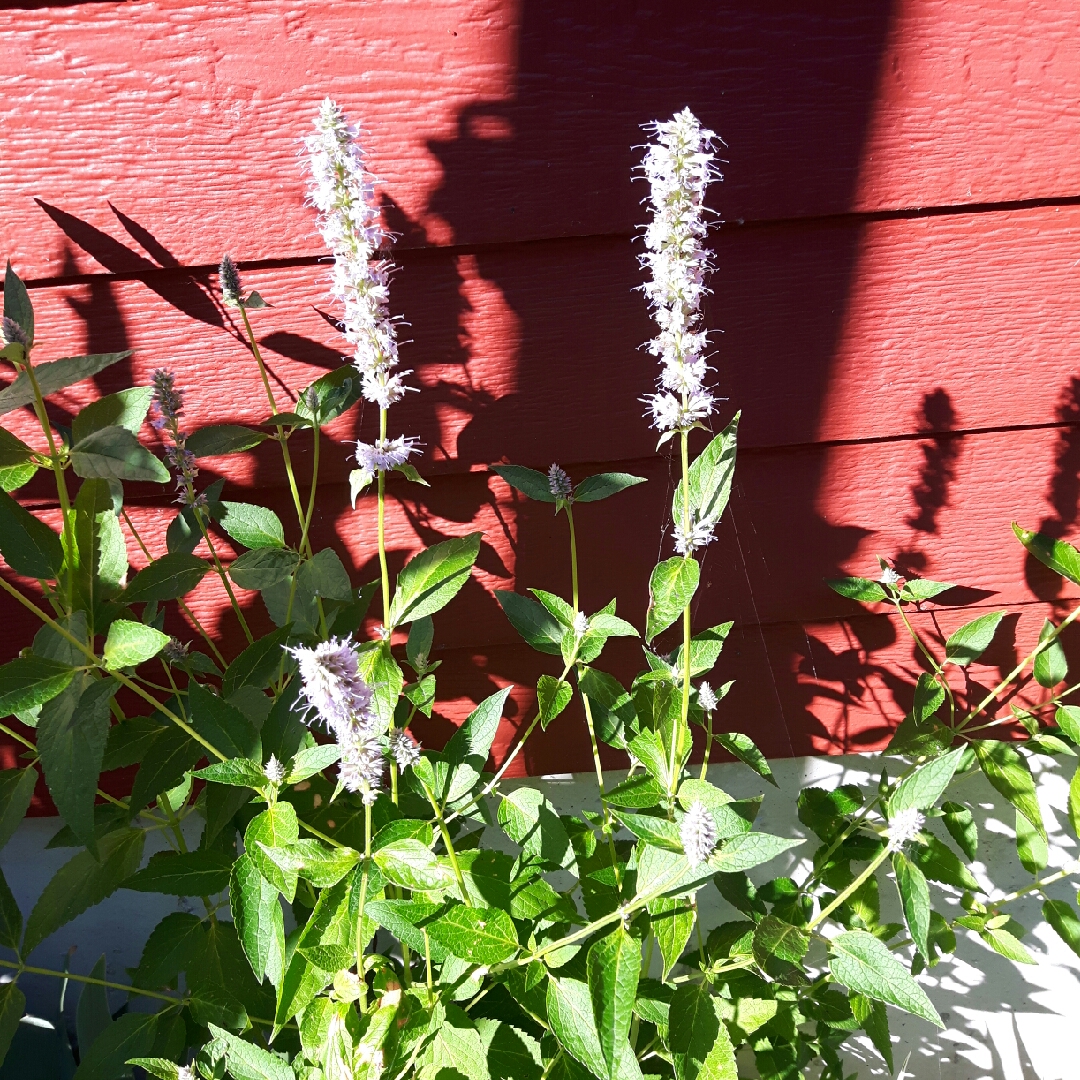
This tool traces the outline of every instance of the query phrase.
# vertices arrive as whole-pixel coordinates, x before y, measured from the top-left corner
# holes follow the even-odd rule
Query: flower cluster
[[[703,681],[698,688],[698,703],[703,711],[710,713],[716,710],[718,705],[718,699],[716,693],[711,686],[709,682]]]
[[[393,264],[377,256],[393,240],[382,224],[375,196],[375,180],[367,168],[365,152],[358,139],[358,130],[350,125],[341,107],[327,98],[320,108],[313,133],[304,140],[311,177],[309,199],[319,212],[318,228],[335,259],[331,293],[344,305],[343,327],[346,338],[354,348],[354,362],[361,375],[363,396],[383,409],[400,400],[407,389],[401,380],[412,372],[393,373],[398,361],[396,330],[388,310],[389,275]]]
[[[673,530],[676,551],[680,554],[686,556],[712,542],[715,538],[713,531],[716,521],[708,518],[698,520],[695,513],[691,512],[689,528],[684,528],[682,521],[676,521]]]
[[[173,444],[166,447],[165,455],[166,463],[175,475],[175,483],[178,493],[175,502],[183,506],[206,506],[205,496],[194,492],[194,481],[199,472],[194,455],[186,447],[186,434],[180,429],[180,416],[183,410],[183,391],[176,388],[173,374],[165,369],[157,369],[152,376],[153,393],[151,402],[159,414],[151,421],[151,426],[162,435],[169,435]]]
[[[911,808],[898,811],[890,818],[886,832],[886,836],[890,850],[898,851],[906,844],[912,842],[917,839],[925,823],[925,815],[917,809]]]
[[[710,254],[703,244],[709,227],[705,219],[704,194],[708,184],[719,176],[714,166],[716,135],[702,126],[688,108],[669,121],[648,125],[657,138],[649,145],[642,168],[650,185],[651,221],[645,231],[646,254],[639,258],[652,277],[643,287],[661,332],[646,345],[651,353],[660,358],[662,365],[658,391],[646,399],[654,426],[662,432],[686,430],[710,417],[716,400],[705,388],[707,333],[700,329],[700,303],[706,290],[705,279],[711,268]]]
[[[364,484],[369,483],[378,472],[387,472],[399,467],[406,462],[411,454],[419,454],[418,440],[413,437],[399,436],[393,439],[381,438],[371,444],[356,442],[356,459],[364,476]]]
[[[311,648],[301,646],[286,648],[298,661],[306,720],[318,719],[332,732],[340,748],[339,780],[347,790],[361,793],[365,803],[373,804],[381,787],[384,769],[384,745],[372,691],[360,675],[358,650],[350,638],[332,638]],[[411,765],[419,756],[419,750],[404,732],[396,731],[391,734],[388,749],[401,769]]]
[[[0,323],[0,337],[5,345],[10,344],[19,344],[25,347],[28,345],[28,337],[22,326],[16,320],[4,315]]]
[[[550,467],[547,474],[549,489],[552,496],[557,499],[569,500],[572,496],[573,488],[571,481],[567,473],[558,465],[553,463]]]
[[[220,262],[219,271],[219,279],[223,302],[228,306],[239,306],[243,299],[241,281],[237,267],[230,255],[225,254]]]
[[[696,801],[687,810],[680,827],[680,837],[684,852],[691,867],[696,867],[707,860],[716,846],[717,834],[715,820],[706,806],[701,801]]]

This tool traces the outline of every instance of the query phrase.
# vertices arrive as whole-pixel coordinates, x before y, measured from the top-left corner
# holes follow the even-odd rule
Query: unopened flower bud
[[[219,279],[223,302],[229,306],[239,306],[242,300],[242,288],[240,276],[236,266],[229,254],[225,254],[221,261],[219,271]]]
[[[28,338],[26,333],[20,324],[16,321],[8,316],[4,316],[0,322],[0,334],[5,345],[10,344],[19,344],[25,347],[28,345]]]
[[[691,867],[695,867],[706,861],[714,849],[717,841],[716,825],[712,815],[702,802],[696,801],[690,807],[683,819],[680,829],[680,837],[686,857]]]

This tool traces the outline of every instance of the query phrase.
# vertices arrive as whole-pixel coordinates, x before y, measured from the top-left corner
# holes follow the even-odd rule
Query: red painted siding
[[[364,124],[400,243],[392,306],[412,324],[402,355],[423,389],[393,413],[400,429],[423,434],[431,492],[393,484],[389,532],[395,567],[421,544],[482,527],[486,538],[476,578],[439,622],[441,717],[418,732],[433,740],[494,685],[518,684],[497,757],[527,714],[542,661],[518,643],[491,595],[494,588],[568,588],[561,519],[517,499],[485,466],[499,458],[540,467],[557,460],[578,476],[603,464],[641,472],[651,483],[581,514],[586,605],[621,594],[620,612],[640,623],[671,481],[637,401],[654,378],[633,239],[642,191],[630,179],[642,122],[688,104],[728,141],[726,176],[712,198],[726,222],[715,238],[719,266],[706,316],[718,335],[717,383],[743,417],[737,486],[721,540],[710,549],[695,622],[737,621],[720,668],[738,681],[724,715],[774,755],[879,747],[902,713],[913,656],[889,616],[862,613],[824,588],[823,577],[871,568],[875,552],[896,557],[910,570],[971,585],[966,607],[937,617],[946,631],[989,604],[1017,609],[1017,648],[1064,599],[1024,557],[1007,526],[1013,517],[1069,536],[1078,517],[1080,281],[1080,9],[1069,3],[897,0],[894,4],[570,3],[563,0],[388,0],[357,4],[169,1],[0,9],[5,64],[0,249],[32,283],[47,354],[134,348],[134,356],[58,404],[62,412],[169,364],[187,389],[192,423],[263,418],[256,373],[229,314],[214,300],[211,270],[226,249],[248,265],[244,278],[274,304],[256,323],[274,378],[293,391],[339,360],[341,341],[314,308],[326,308],[325,270],[294,154],[319,99],[330,93]],[[370,433],[373,416],[353,413],[330,429],[317,534],[373,577],[372,501],[347,511],[345,440]],[[586,740],[571,712],[522,756],[532,773],[586,767]],[[281,505],[287,497],[273,446],[205,469]],[[171,511],[155,491],[131,489],[133,515],[158,552]],[[207,579],[192,606],[239,649],[219,588]],[[30,628],[7,606],[6,653],[22,645]],[[47,519],[54,513],[46,483],[24,492]],[[633,646],[610,650],[621,675],[636,669]],[[33,440],[30,417],[9,416],[13,430]],[[1007,670],[1016,654],[1006,640],[993,660]]]

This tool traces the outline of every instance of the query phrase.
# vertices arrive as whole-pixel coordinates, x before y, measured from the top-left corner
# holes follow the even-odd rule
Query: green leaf
[[[577,864],[569,835],[554,806],[537,788],[521,787],[506,794],[498,809],[498,822],[509,838],[522,846],[522,854],[526,861],[536,861],[553,869],[573,869]]]
[[[12,571],[22,576],[43,579],[56,579],[64,562],[63,550],[59,536],[47,525],[20,505],[7,492],[0,492],[0,550]]]
[[[930,899],[927,881],[921,870],[901,852],[897,851],[892,856],[893,867],[905,917],[912,940],[925,960],[931,960],[928,941],[930,920]]]
[[[1070,784],[1067,810],[1069,821],[1075,835],[1080,835],[1080,766],[1079,764]]]
[[[22,466],[29,462],[35,454],[34,450],[6,429],[0,427],[0,469],[7,469]]]
[[[127,1065],[137,1065],[159,1080],[179,1080],[179,1066],[165,1058],[155,1057],[148,1057],[144,1058],[133,1058],[128,1060]]]
[[[4,299],[3,315],[17,323],[24,332],[30,345],[34,345],[35,335],[35,327],[33,307],[25,284],[13,269],[9,259],[6,266],[3,295]]]
[[[988,780],[1036,829],[1045,841],[1046,834],[1032,776],[1026,760],[1009,744],[997,741],[982,740],[971,743],[981,767]]]
[[[785,851],[804,842],[800,839],[788,839],[761,832],[749,832],[733,837],[725,842],[713,867],[715,871],[728,873],[747,870],[769,861]]]
[[[34,365],[34,371],[42,396],[47,397],[51,394],[99,373],[106,368],[131,355],[131,349],[120,352],[61,358],[52,362]],[[24,370],[0,394],[0,416],[34,402],[34,390]]]
[[[110,833],[98,840],[100,861],[87,851],[81,851],[59,869],[40,895],[27,921],[23,947],[25,956],[55,931],[114,892],[139,866],[145,834],[141,829],[123,829]]]
[[[211,1022],[208,1026],[214,1038],[224,1044],[227,1068],[234,1080],[295,1080],[295,1073],[288,1063],[282,1058],[233,1035]]]
[[[1016,847],[1019,859],[1025,870],[1034,875],[1046,867],[1048,860],[1048,843],[1018,810],[1015,813]]]
[[[24,486],[31,480],[36,473],[38,467],[32,463],[8,467],[0,467],[0,490],[7,492],[15,491]]]
[[[194,773],[195,777],[225,785],[250,788],[257,791],[266,785],[267,779],[263,770],[255,761],[243,758],[236,758],[228,760],[216,762]]]
[[[1068,671],[1068,664],[1060,639],[1056,638],[1050,645],[1036,656],[1033,666],[1034,679],[1044,688],[1051,689],[1066,679]],[[1040,633],[1040,643],[1046,640],[1056,630],[1053,624],[1047,619]]]
[[[162,852],[153,856],[146,867],[124,881],[123,887],[134,891],[163,893],[169,895],[196,897],[216,895],[228,888],[232,857],[217,851],[196,850],[182,853]]]
[[[174,552],[165,555],[153,561],[135,575],[120,598],[120,602],[126,604],[140,602],[172,600],[184,596],[196,587],[210,567],[208,562],[192,554]]]
[[[619,924],[614,930],[594,941],[587,954],[586,964],[588,983],[592,999],[593,1013],[602,1054],[609,1074],[615,1075],[620,1055],[629,1033],[642,963],[641,942]]]
[[[727,622],[710,628],[691,637],[690,660],[690,673],[692,678],[706,674],[712,670],[718,659],[733,623]],[[683,673],[683,646],[679,645],[672,660],[672,666],[676,672]]]
[[[520,466],[510,465],[492,465],[492,470],[511,486],[515,488],[533,500],[549,503],[556,503],[556,498],[551,492],[548,476],[540,471]]]
[[[929,879],[951,885],[957,889],[974,891],[979,889],[978,882],[956,854],[945,844],[929,831],[921,834],[920,841],[909,848],[908,855]]]
[[[931,809],[949,785],[964,753],[964,748],[960,747],[920,766],[900,782],[890,798],[888,808],[890,818],[902,810],[914,809],[924,811]]]
[[[222,501],[224,512],[219,520],[219,524],[232,539],[250,549],[284,548],[284,530],[281,521],[272,510],[253,504]]]
[[[1052,570],[1076,584],[1080,584],[1080,554],[1074,546],[1063,541],[1055,539],[1045,534],[1022,529],[1014,522],[1012,526],[1014,533],[1028,551]]]
[[[133,811],[140,809],[162,792],[175,786],[182,778],[185,772],[192,768],[204,754],[204,748],[179,727],[171,726],[166,728],[161,728],[145,752],[133,785],[130,805]]]
[[[597,474],[586,478],[574,489],[573,498],[574,503],[584,503],[602,500],[630,487],[646,482],[646,478],[619,472]]]
[[[454,876],[450,867],[440,862],[432,851],[416,839],[404,838],[382,847],[374,856],[375,863],[389,881],[402,887],[420,891],[429,891],[453,887]]]
[[[801,962],[809,947],[810,937],[808,931],[788,923],[774,915],[767,915],[758,924],[754,933],[752,945],[754,956],[761,969],[767,969],[770,958],[774,956],[785,962],[796,964]]]
[[[708,983],[682,983],[672,996],[669,1017],[669,1041],[677,1080],[737,1080],[738,1074],[733,1047],[726,1026],[721,1020],[725,1005],[710,993]]]
[[[452,954],[475,963],[490,966],[504,962],[516,954],[519,948],[516,931],[512,920],[506,912],[493,908],[481,908],[458,905],[425,926],[428,934]]]
[[[206,933],[202,923],[196,915],[182,911],[168,914],[157,924],[144,945],[138,967],[133,978],[133,985],[145,989],[157,989],[171,983],[201,952],[205,946]]]
[[[578,682],[580,690],[589,700],[596,732],[600,740],[619,749],[625,749],[627,725],[632,723],[635,713],[632,699],[619,682],[608,674],[590,667],[578,668]],[[655,805],[655,802],[636,805]]]
[[[911,579],[906,581],[901,591],[901,600],[918,602],[933,598],[956,586],[952,583],[940,582],[923,579]]]
[[[844,578],[826,580],[826,584],[835,592],[844,597],[865,603],[875,603],[887,599],[888,594],[879,582],[859,577],[842,577]]]
[[[229,568],[229,575],[240,588],[256,591],[267,589],[287,580],[296,571],[299,561],[299,555],[292,550],[269,547],[265,547],[245,552],[233,561]]]
[[[397,578],[395,591],[390,611],[390,621],[393,626],[435,613],[445,606],[457,593],[469,577],[478,555],[482,532],[475,532],[468,535],[440,543],[426,549],[410,559]]]
[[[0,945],[13,951],[18,949],[23,923],[22,914],[1,870],[0,873]]]
[[[77,475],[84,477],[167,483],[171,476],[163,463],[141,444],[136,436],[125,427],[110,426],[99,429],[84,437],[71,448],[72,468]]]
[[[356,368],[348,363],[326,373],[301,392],[296,407],[297,414],[321,427],[351,408],[361,398],[361,380]]]
[[[1062,732],[1075,744],[1080,745],[1080,706],[1058,706],[1055,716],[1055,721]]]
[[[281,891],[291,903],[294,898],[297,879],[297,870],[283,871],[279,865],[267,856],[267,850],[284,849],[295,843],[299,835],[299,825],[295,810],[289,802],[278,802],[252,819],[245,832],[244,844],[245,850],[264,877]]]
[[[774,786],[778,786],[767,760],[749,736],[738,732],[716,734],[716,739],[724,749],[748,766],[755,772]]]
[[[735,466],[737,429],[740,417],[738,413],[722,432],[714,437],[690,467],[688,475],[690,506],[698,521],[718,521],[727,505]],[[673,520],[683,521],[683,494],[681,485],[676,485],[672,504]]]
[[[246,451],[254,448],[267,439],[267,433],[241,426],[224,424],[209,426],[198,430],[188,435],[185,446],[196,458],[226,455]]]
[[[328,768],[340,759],[341,751],[340,747],[335,744],[324,744],[300,750],[292,761],[285,783],[290,784],[298,783],[307,778]]]
[[[965,666],[978,659],[989,645],[1005,613],[1001,612],[992,612],[975,619],[958,628],[946,641],[946,662],[951,662],[960,666]]]
[[[13,769],[0,771],[0,850],[6,845],[25,816],[32,799],[38,775],[36,769],[31,765],[23,769]]]
[[[92,433],[107,427],[122,427],[137,436],[145,419],[151,403],[153,392],[152,387],[136,387],[103,397],[83,408],[72,421],[72,443],[77,444]]]
[[[128,620],[116,620],[110,626],[103,653],[106,666],[112,670],[129,667],[134,667],[157,655],[170,640],[169,636],[145,624]]]
[[[830,942],[830,968],[834,978],[855,992],[896,1007],[927,1020],[941,1028],[945,1028],[936,1010],[922,989],[884,943],[864,930],[849,930],[841,933]]]
[[[616,815],[619,821],[637,837],[669,850],[682,852],[682,844],[678,827],[674,821],[652,814],[639,814],[624,810],[619,810]]]
[[[193,728],[226,756],[233,758],[239,757],[257,759],[261,757],[261,747],[258,732],[252,722],[235,706],[212,693],[203,685],[191,679],[188,686],[188,719]]]
[[[498,729],[511,687],[507,687],[483,700],[450,739],[442,753],[442,759],[450,768],[449,790],[443,797],[446,802],[454,802],[470,791],[482,772]]]
[[[109,1028],[112,1023],[112,1016],[105,987],[93,984],[85,984],[81,991],[76,1012],[76,1032],[80,1048],[84,1048],[84,1052],[90,1050],[99,1036]],[[91,970],[91,978],[104,981],[106,977],[106,956],[102,955]]]
[[[282,648],[288,639],[292,624],[287,624],[260,638],[245,648],[226,670],[222,682],[222,693],[225,698],[229,698],[242,687],[247,686],[260,690],[268,686],[276,676],[280,666],[282,655]]]
[[[650,642],[677,619],[691,600],[697,588],[700,575],[699,564],[692,558],[674,557],[656,565],[652,572],[649,585],[650,601],[647,615],[646,640]]]
[[[695,921],[694,908],[686,900],[660,897],[648,903],[648,911],[651,918],[651,927],[661,951],[663,961],[661,978],[666,980],[672,968],[682,955],[692,932]]]
[[[541,652],[553,655],[560,655],[563,629],[557,620],[549,613],[545,607],[536,601],[507,590],[496,590],[495,595],[508,619],[525,641],[531,646]]]
[[[996,952],[1014,962],[1032,965],[1036,965],[1037,961],[1016,937],[1003,928],[988,927],[979,934]]]
[[[0,1063],[3,1063],[26,1009],[26,997],[13,980],[0,985]]]
[[[1062,900],[1046,899],[1043,904],[1043,915],[1061,939],[1076,955],[1080,957],[1080,919],[1072,905],[1067,901]]]
[[[250,856],[245,853],[234,863],[231,874],[230,901],[236,931],[256,977],[261,984],[267,977],[272,985],[280,986],[284,971],[285,945],[283,915],[276,888],[261,875]]]
[[[604,1056],[595,1022],[589,987],[585,982],[570,978],[557,978],[553,975],[549,978],[546,994],[547,1017],[553,1033],[567,1052],[599,1078],[607,1078],[610,1074]]]
[[[573,690],[569,683],[564,680],[547,675],[542,675],[539,680],[537,687],[537,696],[542,728],[546,730],[547,725],[569,705],[573,695]]]
[[[110,702],[120,686],[112,678],[89,682],[79,695],[72,693],[74,686],[43,708],[37,731],[37,743],[45,778],[57,809],[77,838],[93,852],[97,850],[94,834],[94,804],[110,723]]]
[[[978,831],[971,812],[965,805],[950,801],[942,804],[943,821],[953,840],[963,852],[969,861],[975,860],[978,844]]]
[[[74,677],[74,670],[67,664],[35,656],[18,658],[0,667],[0,716],[5,716],[35,708],[54,698],[65,690]]]

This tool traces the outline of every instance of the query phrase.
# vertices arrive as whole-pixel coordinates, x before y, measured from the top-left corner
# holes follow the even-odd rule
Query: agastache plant
[[[643,478],[618,472],[582,476],[576,465],[492,466],[495,483],[566,515],[570,596],[546,587],[495,593],[510,622],[547,666],[499,768],[486,771],[511,687],[483,699],[440,751],[421,747],[408,729],[437,706],[435,620],[472,575],[481,534],[453,538],[414,554],[390,586],[385,547],[386,477],[395,471],[414,482],[418,438],[387,435],[387,411],[402,395],[384,230],[358,135],[338,106],[325,102],[305,149],[319,225],[335,260],[333,286],[354,356],[307,387],[274,387],[248,315],[268,306],[227,254],[220,263],[220,305],[257,367],[270,413],[258,427],[193,423],[171,372],[88,405],[62,430],[51,423],[37,372],[33,306],[22,280],[7,268],[0,355],[15,369],[3,403],[35,410],[48,451],[36,450],[5,431],[0,479],[0,553],[21,585],[0,574],[0,588],[43,624],[30,646],[0,670],[1,731],[26,751],[0,778],[0,819],[9,838],[42,776],[64,824],[49,846],[77,847],[25,919],[0,873],[1,1060],[27,1005],[19,981],[27,973],[81,986],[78,1076],[106,1080],[135,1065],[161,1080],[494,1080],[733,1080],[751,1064],[762,1079],[850,1080],[849,1037],[861,1030],[892,1069],[891,1008],[942,1025],[918,978],[974,937],[1012,962],[1033,962],[1014,912],[1040,897],[1042,918],[1080,955],[1080,917],[1063,885],[1080,871],[1067,838],[1048,835],[1028,758],[1080,749],[1080,718],[1060,637],[1080,608],[1044,628],[1023,661],[985,692],[994,667],[980,662],[1005,614],[989,611],[945,634],[913,615],[953,585],[908,577],[883,558],[874,578],[846,577],[829,583],[842,597],[887,608],[921,657],[876,786],[808,787],[798,793],[798,819],[816,841],[801,862],[787,851],[805,842],[755,828],[761,797],[736,799],[718,786],[713,743],[772,785],[777,778],[747,732],[714,730],[732,682],[718,671],[730,621],[692,633],[690,604],[706,572],[697,560],[728,504],[734,466],[737,416],[692,457],[690,450],[723,406],[707,385],[707,340],[700,307],[711,263],[704,200],[718,141],[687,110],[654,125],[645,163],[652,218],[645,232],[646,293],[660,330],[649,346],[663,366],[648,408],[664,442],[677,437],[682,468],[672,503],[675,553],[651,571],[647,612],[626,605],[644,624],[644,667],[627,686],[602,666],[610,639],[639,637],[638,626],[591,601],[576,538],[594,503],[641,485]],[[189,898],[156,925],[127,984],[116,973],[50,968],[34,952],[78,914],[120,888]],[[379,405],[379,437],[358,444],[350,527],[376,537],[381,574],[358,589],[336,550],[312,544],[323,429],[363,399]],[[567,813],[537,784],[502,784],[533,732],[554,725],[560,739],[582,724],[591,744],[598,796],[587,808]],[[269,439],[279,443],[296,519],[289,529],[272,508],[223,498],[224,479],[197,489],[199,457],[244,452]],[[1017,856],[1031,883],[1003,894],[971,873],[978,847],[976,773],[1015,807]],[[181,492],[162,550],[152,551],[124,504],[128,482],[170,484]],[[1080,552],[1062,540],[1016,528],[1031,556],[1080,586]],[[61,521],[59,533],[11,497],[41,468],[53,472]],[[184,599],[216,570],[246,641],[226,610],[215,638]],[[126,357],[122,352],[50,361],[47,388],[66,388]],[[309,484],[293,468],[289,441],[314,433]],[[1080,832],[1080,767],[1066,807],[1071,833]],[[878,894],[891,880],[903,922],[884,918]],[[94,1031],[83,1016],[113,1016],[119,993],[139,1003]],[[64,1076],[76,1069],[66,1037],[52,1044]],[[735,917],[705,925],[708,893]],[[692,723],[705,727],[703,754],[692,772]],[[110,771],[138,766],[122,798]],[[377,478],[377,506],[355,497]],[[129,545],[148,561],[137,573],[128,566]],[[245,612],[274,628],[253,637]],[[207,645],[183,644],[185,620]],[[168,847],[144,861],[147,836]],[[138,441],[148,413],[157,435]],[[381,622],[366,618],[379,593]]]

